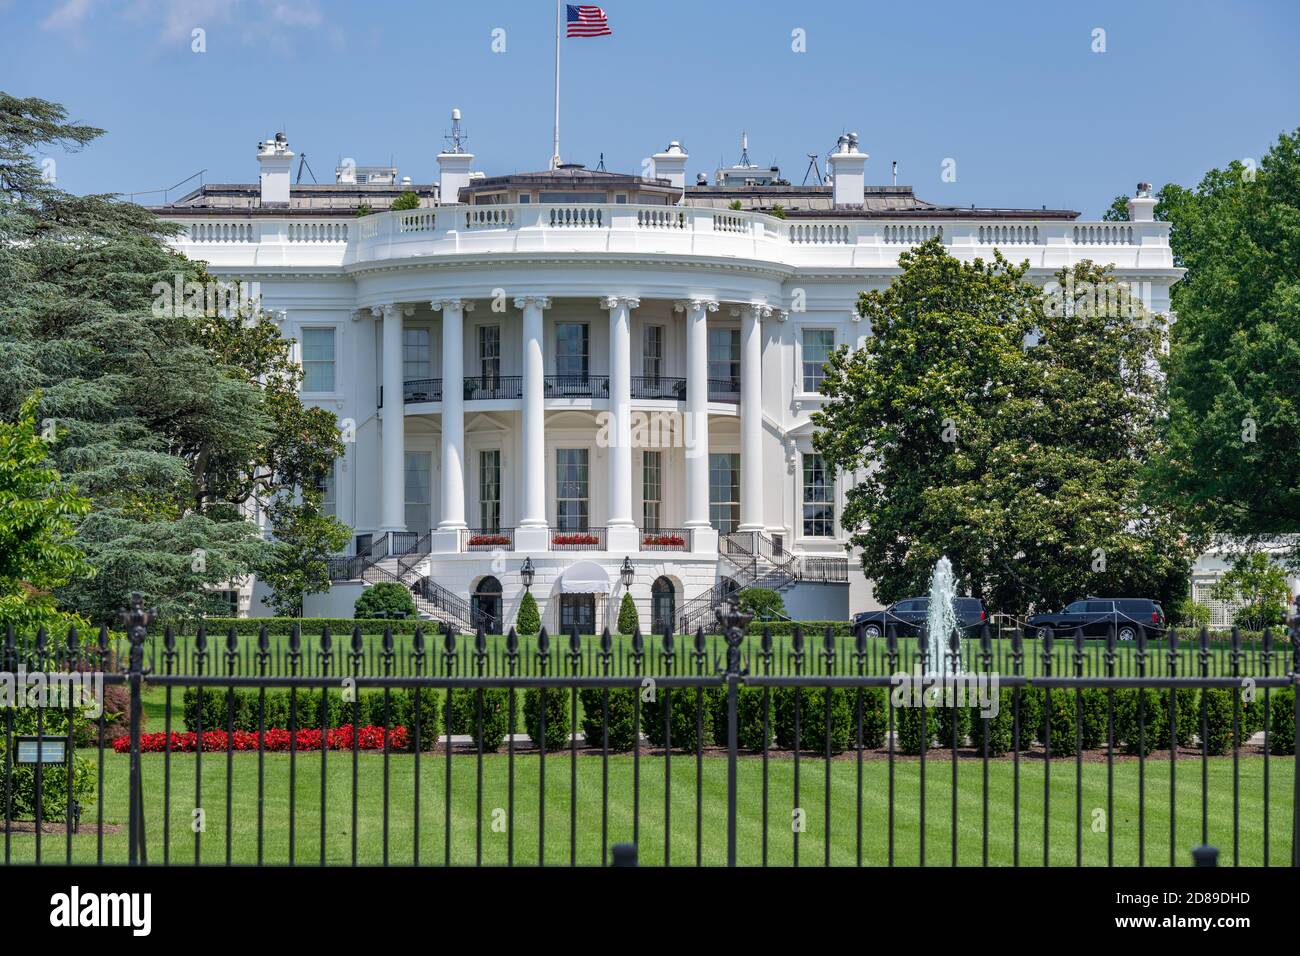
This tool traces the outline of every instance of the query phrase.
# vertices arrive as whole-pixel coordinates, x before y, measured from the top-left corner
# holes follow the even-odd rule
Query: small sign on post
[[[15,741],[15,763],[20,764],[68,764],[70,755],[67,736],[16,736]]]

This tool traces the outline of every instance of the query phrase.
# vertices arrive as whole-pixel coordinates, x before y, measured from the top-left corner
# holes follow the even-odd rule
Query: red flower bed
[[[643,538],[642,546],[651,547],[685,547],[685,541],[684,537],[674,534],[658,534],[656,535],[648,535]]]
[[[469,537],[468,542],[468,546],[472,547],[491,546],[506,546],[510,544],[510,539],[508,535],[500,534],[477,534]]]
[[[593,534],[578,533],[576,534],[558,534],[553,537],[552,542],[556,545],[594,545],[599,543],[599,537]]]
[[[322,737],[327,748],[333,750],[350,750],[353,746],[353,724],[329,729],[325,735],[319,729],[300,729],[293,735],[284,728],[268,728],[264,733],[237,731],[229,735],[223,730],[204,731],[201,746],[196,732],[170,733],[170,749],[174,752],[193,752],[201,749],[205,752],[225,751],[231,749],[238,751],[258,751],[260,736],[261,749],[269,752],[288,751],[295,736],[297,751],[322,750]],[[357,750],[381,750],[384,746],[384,729],[381,725],[362,726],[356,733]],[[162,732],[141,734],[141,752],[164,752],[167,748],[169,735]],[[402,725],[388,728],[389,747],[394,750],[406,750],[410,744],[408,732]],[[113,749],[119,753],[130,753],[130,736],[124,735],[113,739]]]

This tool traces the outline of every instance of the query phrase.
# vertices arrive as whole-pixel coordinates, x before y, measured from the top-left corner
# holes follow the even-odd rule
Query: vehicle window
[[[1073,614],[1084,613],[1087,606],[1087,602],[1077,601],[1066,607],[1064,613]]]
[[[967,613],[979,613],[981,609],[981,600],[973,598],[956,598],[954,601],[954,608],[959,611]]]
[[[1139,600],[1117,602],[1121,611],[1126,614],[1132,616],[1145,616],[1151,614],[1153,607],[1151,602]]]
[[[1089,601],[1087,604],[1087,613],[1110,613],[1114,611],[1114,602],[1110,601]]]

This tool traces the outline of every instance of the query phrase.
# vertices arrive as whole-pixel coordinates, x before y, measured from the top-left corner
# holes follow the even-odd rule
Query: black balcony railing
[[[636,400],[661,400],[684,401],[686,396],[686,382],[685,378],[658,376],[634,376],[631,380],[631,399]]]
[[[609,398],[608,375],[579,375],[548,375],[544,377],[544,397],[549,398]]]
[[[739,377],[723,379],[708,379],[708,397],[709,401],[739,403],[741,386]]]
[[[640,547],[642,551],[689,551],[691,546],[691,530],[687,528],[660,528],[641,530]]]
[[[464,399],[468,401],[476,400],[517,399],[522,398],[522,378],[518,376],[486,376],[468,377],[464,379]]]
[[[514,528],[479,529],[466,529],[463,533],[464,547],[465,551],[480,551],[513,550],[514,544]]]
[[[426,402],[442,402],[442,379],[418,379],[404,382],[404,399],[405,403]]]
[[[581,530],[570,530],[552,529],[550,537],[551,550],[559,551],[582,550],[605,550],[606,529],[601,527]]]

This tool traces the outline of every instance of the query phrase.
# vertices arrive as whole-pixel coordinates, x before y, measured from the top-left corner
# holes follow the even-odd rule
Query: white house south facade
[[[839,345],[857,346],[872,332],[854,311],[859,291],[885,287],[899,271],[899,253],[933,236],[958,258],[1027,260],[1035,282],[1085,258],[1111,266],[1153,312],[1168,313],[1170,287],[1177,279],[1165,223],[1153,221],[1150,195],[1134,198],[1128,223],[1083,222],[1070,210],[959,209],[918,200],[909,187],[866,185],[867,156],[848,135],[830,159],[831,186],[794,187],[772,170],[741,165],[688,186],[686,153],[676,142],[655,156],[648,178],[566,166],[538,173],[488,177],[472,171],[474,156],[456,147],[440,156],[437,184],[399,184],[394,171],[341,170],[334,185],[292,185],[293,154],[281,136],[258,146],[259,184],[208,184],[156,213],[185,227],[175,246],[219,277],[257,282],[262,304],[296,345],[304,370],[303,399],[337,414],[348,442],[327,489],[327,507],[354,531],[349,561],[338,561],[332,591],[308,599],[307,614],[347,617],[362,587],[398,579],[415,592],[422,615],[462,626],[509,627],[528,584],[548,628],[591,632],[613,623],[624,590],[633,594],[643,627],[694,630],[725,589],[761,585],[779,589],[793,618],[842,619],[875,603],[838,525],[848,476],[831,477],[811,446],[822,360]],[[420,196],[420,208],[385,211],[405,189]],[[250,614],[267,614],[255,582],[243,598]]]

